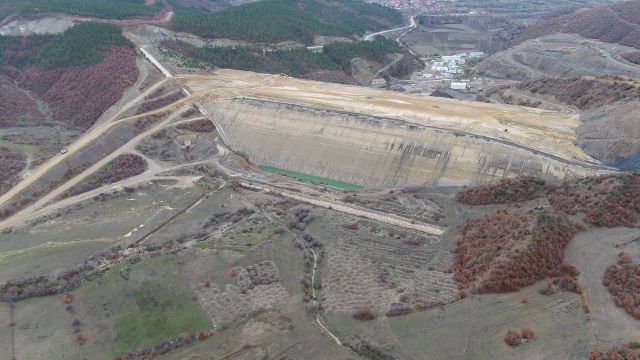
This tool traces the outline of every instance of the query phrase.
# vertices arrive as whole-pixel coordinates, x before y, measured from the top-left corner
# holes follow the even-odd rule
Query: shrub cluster
[[[603,279],[603,284],[608,290],[614,298],[615,304],[622,308],[636,319],[640,320],[640,264],[634,264],[628,254],[623,252],[619,254],[617,263],[608,267],[605,272]]]
[[[166,95],[149,100],[140,105],[137,111],[137,114],[142,114],[150,111],[156,109],[158,109],[171,104],[183,98],[184,94],[180,91],[175,91]]]
[[[632,51],[634,52],[630,52],[621,54],[621,57],[628,61],[638,65],[640,65],[640,51]]]
[[[608,349],[604,350],[599,347],[594,348],[588,355],[587,360],[640,360],[640,351],[637,350],[638,348],[629,344],[630,345],[615,346]]]
[[[458,200],[463,203],[471,205],[479,205],[500,204],[527,201],[537,198],[545,194],[547,187],[547,183],[543,180],[532,177],[522,177],[513,179],[504,179],[495,184],[469,188],[466,188],[458,194]]]
[[[583,214],[585,222],[597,226],[613,227],[620,226],[640,226],[640,174],[627,174],[625,175],[606,175],[594,178],[589,178],[569,183],[565,183],[552,193],[549,199],[555,209],[571,215]]]
[[[307,224],[313,220],[313,216],[310,213],[312,209],[305,207],[297,207],[294,211],[293,216],[288,219],[287,225],[289,229],[294,230],[299,230],[301,231],[305,229]]]
[[[21,65],[22,70],[18,79],[20,86],[27,90],[32,92],[49,105],[54,119],[64,123],[67,128],[85,130],[92,126],[95,122],[106,110],[120,99],[125,89],[134,84],[138,76],[138,70],[135,63],[136,53],[133,48],[122,46],[112,46],[107,48],[101,56],[100,61],[93,64],[73,67],[61,67],[52,69],[29,65]]]
[[[389,317],[395,316],[399,316],[403,315],[408,314],[414,311],[414,307],[408,304],[402,303],[392,303],[389,310],[387,311],[385,315]]]
[[[516,347],[526,342],[534,340],[536,336],[535,332],[529,328],[524,328],[519,331],[509,330],[504,336],[504,340],[506,344],[512,347]]]
[[[475,285],[478,292],[504,292],[517,290],[530,285],[547,276],[556,277],[569,269],[563,262],[565,248],[576,232],[576,228],[563,214],[541,212],[534,219],[529,213],[513,214],[505,212],[497,212],[492,215],[477,219],[470,219],[461,225],[457,237],[454,251],[456,255],[454,267],[456,280],[464,286]]]
[[[207,133],[211,132],[215,130],[215,127],[210,119],[201,119],[185,123],[182,123],[176,126],[176,128],[193,132],[203,133]]]
[[[582,78],[546,78],[524,81],[517,85],[517,89],[529,91],[535,94],[546,96],[552,96],[563,103],[582,109],[602,107],[613,101],[621,99],[638,97],[638,90],[634,82],[629,79],[618,76],[604,76],[597,78],[590,79]],[[628,55],[635,53],[628,53],[621,56]],[[635,59],[640,59],[636,54]]]
[[[376,317],[372,309],[368,304],[364,304],[364,305],[359,306],[352,315],[353,318],[357,320],[367,321],[374,320]]]
[[[192,343],[206,339],[214,335],[214,331],[201,331],[197,333],[183,334],[174,339],[166,340],[149,348],[142,349],[123,355],[114,357],[113,360],[148,360],[171,351]]]
[[[505,180],[493,185],[465,189],[459,195],[460,201],[475,205],[496,204],[528,200],[547,194],[552,209],[537,208],[524,213],[501,211],[483,217],[467,219],[460,227],[455,241],[455,278],[462,287],[471,287],[480,292],[501,292],[517,290],[547,277],[555,279],[539,292],[549,295],[561,290],[581,294],[582,290],[575,280],[579,272],[571,265],[564,263],[564,250],[575,234],[583,228],[582,222],[573,223],[568,216],[574,216],[590,225],[611,227],[618,226],[640,226],[640,174],[625,174],[621,175],[607,175],[570,181],[558,186],[528,178]],[[626,295],[626,308],[630,308],[631,299]],[[614,266],[611,271],[612,275],[621,272]],[[587,313],[589,308],[583,300],[583,307]]]
[[[75,306],[73,305],[74,297],[73,295],[67,292],[63,292],[62,300],[65,305],[65,310],[69,312],[69,313],[73,315],[72,327],[74,339],[80,345],[84,345],[87,339],[86,334],[82,331],[81,327],[82,323],[76,316],[75,310]]]
[[[119,156],[83,182],[71,188],[65,193],[65,197],[77,195],[100,187],[107,184],[111,184],[143,173],[147,168],[147,163],[141,156],[134,154],[125,154]]]
[[[213,214],[202,226],[203,230],[204,229],[214,226],[217,226],[223,223],[228,221],[233,223],[237,223],[248,216],[254,213],[256,210],[246,207],[241,207],[233,211],[220,211]]]
[[[0,287],[0,301],[18,301],[34,297],[39,297],[59,294],[73,290],[80,286],[83,282],[90,281],[99,277],[101,273],[94,270],[101,264],[107,261],[112,261],[116,260],[122,256],[122,247],[116,246],[95,255],[74,268],[63,273],[54,279],[49,279],[43,276],[37,276],[22,280],[13,281],[9,281]]]
[[[82,130],[89,128],[109,107],[119,100],[124,90],[135,82],[138,76],[138,70],[135,63],[136,53],[134,47],[122,34],[122,30],[115,26],[84,21],[57,35],[35,35],[22,38],[4,36],[0,36],[0,61],[3,65],[3,75],[7,75],[21,91],[28,90],[47,103],[55,120],[65,123],[66,127]],[[17,100],[23,105],[30,100],[25,98],[18,92],[11,91],[0,99],[0,109],[21,112],[17,114],[3,114],[3,122],[7,119],[12,122],[23,119],[27,109],[12,103]],[[42,1],[49,3],[54,1]]]
[[[380,347],[380,346],[372,344],[362,339],[357,339],[356,344],[343,344],[348,347],[352,350],[357,354],[367,359],[386,360],[394,360],[398,359]]]
[[[145,116],[136,120],[134,124],[136,135],[148,129],[158,122],[166,116],[166,112]]]

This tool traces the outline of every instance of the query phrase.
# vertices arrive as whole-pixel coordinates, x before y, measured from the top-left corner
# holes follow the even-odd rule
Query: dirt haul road
[[[35,170],[31,171],[29,175],[0,197],[0,206],[2,206],[15,196],[30,186],[46,173],[58,164],[66,159],[98,138],[114,126],[122,122],[134,120],[146,116],[161,112],[172,106],[173,104],[161,109],[157,109],[144,114],[137,115],[132,117],[116,120],[123,113],[128,110],[147,96],[166,83],[167,79],[164,79],[154,85],[122,107],[123,108],[108,121],[93,128],[84,134],[68,147],[66,152],[58,154],[50,159]]]

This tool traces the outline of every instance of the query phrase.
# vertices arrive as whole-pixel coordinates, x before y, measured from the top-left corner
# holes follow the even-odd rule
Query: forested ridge
[[[357,0],[265,0],[213,13],[202,13],[174,6],[176,14],[172,21],[172,26],[175,30],[189,32],[203,37],[236,39],[259,43],[273,43],[290,40],[309,44],[313,43],[314,37],[319,35],[330,36],[346,36],[359,35],[369,31],[382,29],[402,22],[402,15],[395,10],[375,4],[370,4]]]
[[[122,35],[122,29],[113,25],[85,22],[76,25],[57,35],[34,35],[23,38],[8,36],[0,36],[0,56],[2,64],[22,65],[31,64],[46,69],[51,69],[95,64],[103,60],[104,54],[111,45],[115,45],[131,47],[133,45]]]
[[[163,7],[160,1],[153,5],[145,5],[144,0],[0,0],[0,20],[16,12],[26,13],[39,12],[60,12],[77,15],[110,19],[121,19],[134,16],[152,16]]]
[[[3,111],[3,115],[0,119],[0,126],[29,126],[53,119],[64,123],[70,128],[85,129],[92,125],[101,114],[121,97],[123,91],[134,83],[138,76],[135,47],[123,36],[121,28],[112,25],[87,22],[82,22],[57,35],[35,35],[23,37],[0,36],[0,79],[3,94],[0,98],[0,107]],[[50,112],[42,114],[31,98],[25,94],[25,90],[48,105]]]
[[[256,46],[232,47],[218,47],[208,46],[198,47],[185,42],[165,42],[163,45],[185,57],[210,66],[275,74],[284,73],[291,76],[303,78],[315,71],[324,70],[342,70],[349,75],[351,68],[351,61],[357,57],[382,63],[386,61],[385,57],[393,53],[403,52],[402,48],[396,43],[383,37],[378,37],[372,41],[346,42],[335,42],[324,47],[324,53],[315,53],[304,48],[273,50],[268,51]]]
[[[358,57],[379,62],[383,62],[385,56],[391,53],[400,53],[404,51],[397,43],[378,35],[373,41],[345,42],[335,42],[324,46],[324,54],[334,62],[344,68],[348,68],[352,59]]]

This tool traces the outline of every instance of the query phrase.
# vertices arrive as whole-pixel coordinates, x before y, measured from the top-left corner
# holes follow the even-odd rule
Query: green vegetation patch
[[[166,339],[174,337],[183,332],[192,332],[211,329],[211,324],[203,311],[192,299],[188,291],[176,291],[175,286],[167,286],[159,279],[145,281],[132,293],[139,311],[126,313],[116,322],[114,328],[117,334],[116,352],[120,353],[135,349],[141,346],[145,347],[159,343]]]
[[[0,36],[0,59],[2,58],[5,51],[12,48],[13,47],[17,44],[18,44],[19,39],[18,37],[6,36]]]
[[[347,74],[351,73],[351,61],[357,57],[379,62],[383,64],[388,61],[386,57],[390,54],[403,52],[402,48],[395,42],[380,36],[372,41],[344,42],[336,42],[325,46],[324,53],[316,53],[301,47],[290,49],[268,50],[255,46],[226,47],[214,46],[208,46],[198,47],[185,42],[173,42],[167,41],[163,43],[166,49],[165,53],[174,52],[177,58],[183,58],[190,59],[192,64],[208,64],[209,66],[275,74],[284,73],[291,76],[303,78],[317,71],[328,71],[343,70]]]
[[[243,224],[227,232],[222,236],[196,244],[195,246],[202,249],[220,249],[241,251],[245,251],[255,245],[271,238],[279,236],[276,232],[279,226],[272,223],[263,217],[256,217]]]
[[[278,168],[274,167],[266,166],[259,166],[260,169],[265,172],[278,174],[294,178],[298,180],[309,182],[315,184],[319,184],[326,185],[334,187],[345,190],[357,190],[363,187],[358,185],[348,183],[315,176],[301,173]]]
[[[110,45],[131,46],[131,43],[123,36],[121,28],[112,25],[87,22],[76,25],[59,35],[53,36],[46,36],[35,41],[44,40],[44,44],[31,60],[36,65],[43,68],[55,68],[73,66],[87,65],[97,63],[103,60],[104,53]]]
[[[289,40],[312,44],[316,35],[331,36],[351,36],[385,28],[402,22],[402,15],[395,10],[375,4],[371,4],[356,0],[264,0],[214,13],[201,14],[190,10],[176,9],[176,14],[172,21],[173,28],[179,31],[184,31],[211,38],[225,38],[262,43],[273,43]]]
[[[277,74],[282,73],[297,77],[301,77],[311,72],[319,70],[335,70],[340,68],[325,55],[311,52],[305,48],[298,48],[290,50],[283,50],[265,51],[256,47],[215,47],[209,46],[199,47],[183,42],[164,42],[165,46],[183,56],[208,65],[217,67]]]
[[[50,69],[89,65],[101,62],[104,58],[104,53],[112,46],[134,46],[123,36],[121,28],[113,25],[90,22],[83,22],[72,27],[60,34],[54,35],[34,35],[23,38],[8,36],[0,36],[0,57],[2,57],[2,63],[17,65],[33,64],[41,68]]]
[[[324,46],[324,53],[334,62],[341,65],[345,69],[350,67],[351,60],[357,57],[379,62],[385,62],[385,56],[391,53],[401,53],[403,51],[399,44],[394,41],[385,38],[381,36],[377,36],[373,41],[345,42],[335,42]]]
[[[167,339],[174,338],[183,332],[190,333],[211,329],[212,325],[206,314],[192,298],[191,291],[182,274],[183,269],[174,255],[166,255],[149,259],[133,265],[125,262],[111,269],[102,278],[80,288],[76,294],[77,299],[94,306],[92,315],[108,319],[112,332],[115,336],[112,353],[118,355],[159,343]]]
[[[0,19],[17,12],[27,13],[46,12],[60,12],[77,15],[109,19],[121,19],[134,16],[152,16],[162,8],[162,2],[158,1],[152,5],[145,5],[144,0],[2,0],[0,3]]]

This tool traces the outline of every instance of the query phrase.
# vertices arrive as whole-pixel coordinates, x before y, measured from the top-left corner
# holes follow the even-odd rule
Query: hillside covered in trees
[[[370,4],[357,0],[336,1],[332,0],[264,0],[214,13],[203,13],[174,6],[175,16],[172,21],[172,26],[175,30],[189,32],[200,36],[212,38],[224,38],[248,41],[256,43],[274,43],[284,41],[295,41],[307,44],[312,44],[316,35],[349,37],[363,34],[367,31],[379,30],[402,22],[402,15],[395,10],[375,4]]]
[[[458,194],[458,201],[474,207],[490,205],[487,210],[495,209],[497,205],[519,205],[512,208],[504,207],[495,211],[488,211],[484,216],[468,218],[458,229],[455,247],[455,278],[462,287],[484,293],[498,293],[518,290],[549,277],[563,289],[579,293],[579,288],[575,284],[577,273],[574,266],[565,262],[564,251],[576,233],[593,227],[612,228],[621,226],[630,227],[640,227],[640,174],[624,174],[620,175],[606,175],[558,183],[551,183],[532,178],[508,179],[494,184],[472,188],[466,188]],[[622,279],[615,274],[629,270],[612,268],[608,279]],[[625,285],[611,282],[606,283],[621,293]]]
[[[1,99],[0,108],[7,110],[3,115],[2,126],[13,126],[34,125],[32,120],[40,121],[52,115],[53,120],[62,121],[70,128],[87,129],[105,110],[119,99],[124,89],[133,84],[137,78],[138,72],[135,63],[135,49],[124,37],[120,28],[111,25],[86,22],[79,24],[58,35],[37,35],[21,38],[5,36],[0,36],[0,76],[6,96]],[[51,114],[38,114],[37,106],[25,92],[47,104]],[[29,116],[32,121],[25,123],[25,113],[36,113]]]
[[[103,60],[105,54],[111,46],[133,47],[131,43],[124,37],[120,28],[110,25],[87,22],[79,24],[58,35],[36,35],[28,37],[24,40],[13,37],[1,37],[0,43],[5,43],[9,47],[13,46],[13,52],[3,59],[14,65],[32,64],[40,68],[49,69],[78,66],[95,64]]]
[[[199,47],[183,42],[164,42],[165,47],[199,64],[208,66],[276,74],[283,73],[294,77],[342,83],[355,84],[356,82],[351,76],[352,68],[351,63],[354,58],[364,59],[379,63],[383,66],[390,61],[389,57],[394,54],[402,54],[406,57],[411,57],[395,42],[382,37],[378,37],[372,41],[346,42],[335,42],[325,46],[323,53],[316,53],[303,48],[272,50],[268,51],[256,46],[238,47],[219,47],[207,46]],[[391,72],[391,76],[397,75]]]
[[[152,16],[162,8],[162,3],[158,1],[155,4],[147,5],[144,0],[41,0],[4,0],[0,2],[0,20],[14,13],[53,12],[61,12],[76,15],[110,19],[121,19],[136,16]]]

